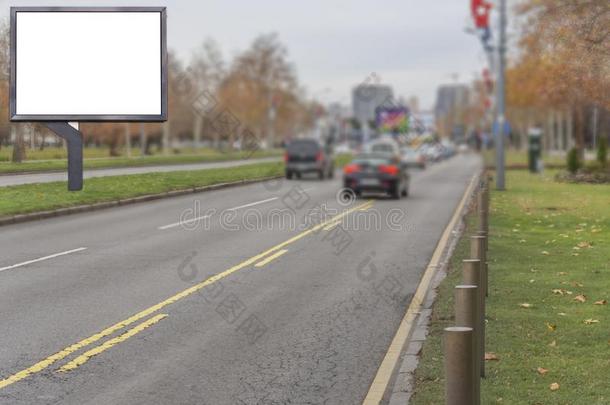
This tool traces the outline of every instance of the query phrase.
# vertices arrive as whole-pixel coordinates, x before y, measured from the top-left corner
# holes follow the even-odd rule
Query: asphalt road
[[[363,198],[343,208],[335,198],[341,182],[310,180],[269,182],[0,228],[0,404],[357,404],[364,398],[436,244],[480,162],[473,156],[459,156],[414,174],[408,199]],[[298,225],[307,217],[311,228],[290,224],[293,217]]]
[[[272,157],[268,158],[262,158],[200,163],[171,165],[162,165],[135,167],[114,168],[102,169],[94,169],[84,170],[83,177],[88,178],[113,176],[159,172],[165,172],[219,168],[226,168],[258,163],[278,161],[278,157]],[[22,174],[12,174],[0,175],[0,187],[25,184],[55,182],[60,181],[67,181],[68,178],[67,171],[63,172]]]

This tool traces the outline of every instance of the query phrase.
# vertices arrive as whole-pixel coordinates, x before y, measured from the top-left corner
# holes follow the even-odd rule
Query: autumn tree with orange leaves
[[[568,111],[573,120],[573,129],[575,145],[583,153],[585,137],[585,114],[587,107],[594,105],[606,110],[610,110],[610,3],[606,0],[527,0],[519,4],[516,11],[522,19],[522,35],[519,43],[520,51],[517,62],[510,67],[507,73],[507,101],[513,115],[525,111],[547,111],[551,109]]]

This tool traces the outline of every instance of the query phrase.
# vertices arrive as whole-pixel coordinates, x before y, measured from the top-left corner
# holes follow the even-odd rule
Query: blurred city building
[[[451,84],[449,85],[443,85],[438,88],[436,100],[435,111],[436,130],[440,137],[449,138],[458,142],[463,140],[465,135],[467,115],[470,101],[470,88],[464,84]]]

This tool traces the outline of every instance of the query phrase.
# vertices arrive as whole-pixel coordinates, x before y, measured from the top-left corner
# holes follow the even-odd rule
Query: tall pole
[[[505,75],[506,35],[506,27],[507,23],[506,8],[506,0],[500,0],[500,21],[499,23],[500,27],[498,53],[498,69],[497,92],[497,115],[495,129],[496,155],[496,190],[505,190],[505,152],[504,148],[505,134]]]

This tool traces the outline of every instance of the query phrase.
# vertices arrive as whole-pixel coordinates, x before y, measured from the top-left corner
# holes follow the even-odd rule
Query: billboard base
[[[68,151],[68,191],[80,191],[83,187],[83,140],[82,133],[68,122],[47,122],[43,124],[57,135],[66,140]]]

